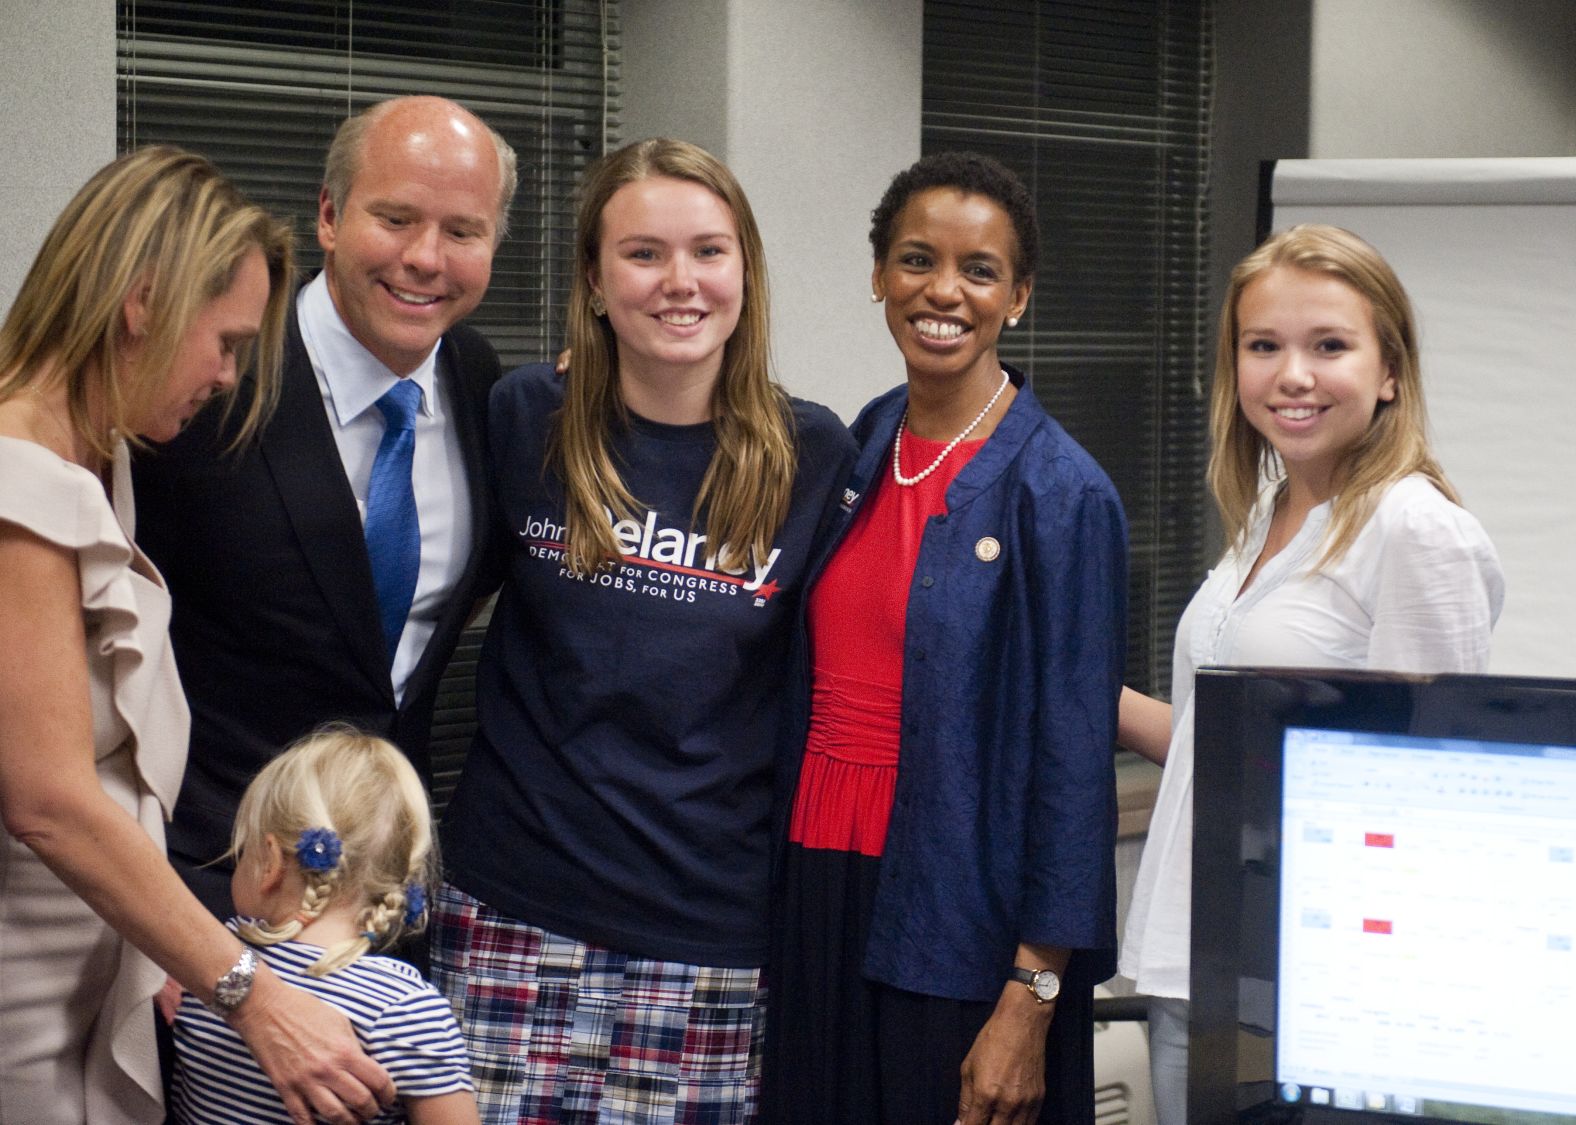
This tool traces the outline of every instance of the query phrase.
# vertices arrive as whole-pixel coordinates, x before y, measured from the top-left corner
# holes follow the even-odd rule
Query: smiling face
[[[598,262],[590,274],[591,289],[603,299],[615,338],[621,380],[651,381],[673,376],[714,382],[721,368],[724,350],[738,323],[744,296],[744,260],[734,217],[723,199],[698,182],[658,176],[625,184],[611,196],[601,212]]]
[[[179,342],[168,377],[144,419],[136,425],[137,434],[159,443],[174,438],[210,396],[231,390],[237,379],[238,353],[258,336],[270,290],[268,267],[262,250],[254,246],[241,257],[227,290],[201,307]]]
[[[484,125],[465,111],[436,99],[418,99],[392,109],[368,128],[356,173],[340,210],[325,190],[321,195],[317,237],[324,250],[328,288],[339,313],[353,336],[396,375],[405,376],[419,366],[445,331],[476,308],[486,291],[497,236],[501,187],[498,154]]]
[[[917,193],[902,208],[893,225],[891,244],[885,259],[876,262],[872,278],[873,293],[884,299],[887,324],[905,359],[910,379],[976,379],[993,385],[1000,377],[995,345],[1008,316],[1020,316],[1030,296],[1031,278],[1014,279],[1012,264],[1017,240],[1007,212],[991,198],[941,186]]]
[[[1397,384],[1389,363],[1384,359],[1369,302],[1354,288],[1333,276],[1289,266],[1275,266],[1244,287],[1237,304],[1236,374],[1238,406],[1248,423],[1278,451],[1292,485],[1308,489],[1316,502],[1328,498],[1339,466],[1368,429],[1379,403],[1393,401]]]

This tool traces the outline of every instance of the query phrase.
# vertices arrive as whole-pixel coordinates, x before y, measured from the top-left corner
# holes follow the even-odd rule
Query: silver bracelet
[[[244,1002],[251,990],[255,979],[258,963],[257,954],[249,947],[244,947],[237,963],[216,981],[213,998],[208,1007],[217,1014],[223,1016],[231,1014]]]

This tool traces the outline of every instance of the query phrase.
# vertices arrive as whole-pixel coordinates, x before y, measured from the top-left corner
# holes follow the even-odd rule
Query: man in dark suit
[[[393,739],[427,775],[427,749],[438,681],[477,599],[497,584],[488,546],[490,503],[483,460],[484,412],[500,363],[485,339],[458,322],[478,306],[516,184],[514,151],[476,116],[444,98],[414,97],[380,103],[343,123],[327,155],[317,228],[326,268],[299,291],[290,311],[281,398],[260,439],[232,453],[221,412],[208,412],[171,444],[138,457],[134,471],[139,541],[166,578],[173,595],[172,637],[193,720],[188,770],[168,835],[171,859],[205,903],[222,917],[230,914],[229,863],[204,867],[226,851],[238,799],[254,774],[291,742],[326,721],[342,720]]]

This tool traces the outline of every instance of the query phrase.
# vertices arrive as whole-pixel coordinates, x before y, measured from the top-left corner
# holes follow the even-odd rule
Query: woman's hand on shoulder
[[[294,1123],[309,1125],[318,1120],[343,1125],[370,1119],[395,1102],[395,1086],[385,1070],[364,1052],[347,1019],[329,1005],[283,982],[264,966],[260,966],[251,995],[229,1019],[279,1093]]]

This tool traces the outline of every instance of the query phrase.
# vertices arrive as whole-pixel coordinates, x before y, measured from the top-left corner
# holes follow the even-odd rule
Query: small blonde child
[[[393,1078],[401,1100],[375,1122],[409,1121],[418,1125],[471,1125],[480,1121],[463,1041],[449,1004],[406,962],[370,954],[422,929],[436,866],[432,824],[426,793],[409,761],[388,741],[338,726],[325,728],[299,742],[264,768],[247,789],[238,810],[230,849],[236,863],[231,892],[240,916],[229,924],[281,978],[337,1007],[349,1019],[368,1052]],[[189,994],[183,997],[174,1024],[176,1055],[170,1119],[175,1122],[290,1122],[284,1106],[242,1042],[226,1023]]]

